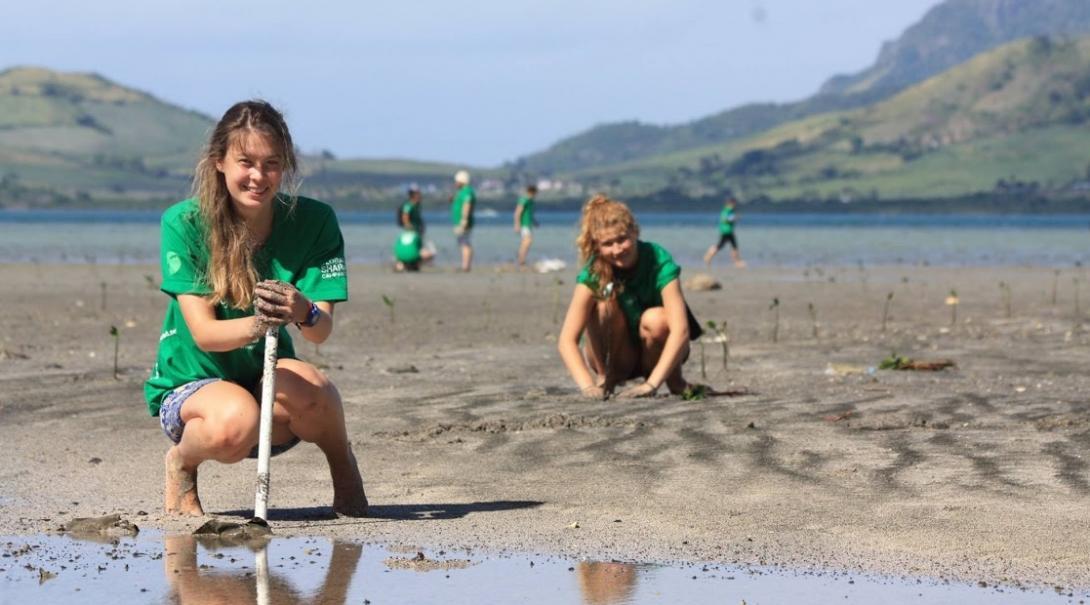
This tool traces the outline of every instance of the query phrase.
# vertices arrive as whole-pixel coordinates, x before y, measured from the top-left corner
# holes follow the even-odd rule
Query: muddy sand
[[[714,270],[724,290],[686,293],[698,318],[729,323],[730,355],[725,369],[720,343],[704,344],[705,381],[697,345],[685,368],[689,379],[749,394],[688,402],[664,394],[652,400],[591,402],[580,399],[555,353],[555,339],[574,276],[521,274],[486,266],[469,275],[439,272],[403,276],[363,266],[351,268],[351,300],[337,308],[337,333],[319,349],[296,339],[301,356],[323,367],[339,387],[371,504],[371,519],[332,518],[332,491],[321,452],[307,444],[273,460],[270,517],[277,536],[324,536],[392,544],[557,554],[637,561],[682,561],[816,567],[977,581],[1068,587],[1090,587],[1090,333],[1083,321],[1090,297],[1085,274],[1051,269],[906,267]],[[0,467],[0,536],[52,531],[71,518],[117,513],[145,529],[188,533],[206,520],[162,516],[162,459],[168,443],[142,401],[142,383],[152,363],[164,304],[155,267],[0,265],[0,435],[5,461]],[[255,468],[251,461],[229,466],[208,463],[201,470],[200,491],[207,512],[239,520],[252,514]],[[870,370],[892,353],[916,360],[953,360],[957,367],[936,372]],[[118,328],[119,362],[115,378],[113,325]],[[953,288],[958,294],[957,314],[944,300]],[[892,291],[885,331],[881,315]]]

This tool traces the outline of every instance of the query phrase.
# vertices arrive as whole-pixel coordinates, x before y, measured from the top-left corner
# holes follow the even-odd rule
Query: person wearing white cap
[[[473,254],[470,235],[473,227],[473,218],[476,202],[475,192],[469,184],[470,180],[469,172],[460,169],[454,176],[456,190],[451,199],[451,218],[458,245],[461,247],[462,261],[461,270],[465,272],[470,271]]]

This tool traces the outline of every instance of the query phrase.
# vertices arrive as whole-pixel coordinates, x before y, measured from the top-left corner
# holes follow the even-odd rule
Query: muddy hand
[[[282,324],[303,321],[306,317],[311,303],[292,285],[283,281],[273,280],[266,280],[257,284],[254,291],[254,301],[255,311]]]
[[[653,397],[658,388],[647,382],[644,382],[627,389],[621,392],[618,396],[618,398],[623,399],[640,398]]]
[[[287,322],[274,318],[269,317],[265,315],[259,310],[255,308],[255,313],[249,334],[251,342],[256,341],[264,337],[270,327],[278,327],[283,325]]]
[[[608,398],[608,393],[602,386],[596,385],[589,385],[581,390],[582,395],[587,398],[593,400],[604,400]]]

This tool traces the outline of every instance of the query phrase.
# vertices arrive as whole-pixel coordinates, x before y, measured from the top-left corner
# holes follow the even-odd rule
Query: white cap
[[[455,182],[464,184],[468,185],[470,181],[470,177],[469,173],[465,170],[459,170],[454,176]]]

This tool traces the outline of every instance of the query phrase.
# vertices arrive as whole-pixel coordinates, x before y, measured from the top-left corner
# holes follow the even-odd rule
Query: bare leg
[[[465,244],[461,245],[462,261],[461,270],[468,273],[471,269],[473,255],[473,249],[471,245]]]
[[[712,260],[718,251],[717,246],[713,245],[709,247],[704,256],[704,261],[706,266],[710,267]]]
[[[622,383],[631,376],[637,365],[638,354],[629,336],[627,321],[615,300],[597,302],[587,322],[585,351],[591,368],[598,376],[598,384],[608,393],[618,384]]]
[[[742,268],[746,266],[746,262],[741,259],[739,251],[736,247],[731,247],[731,253],[732,259],[736,267]]]
[[[277,375],[277,402],[284,410],[290,419],[288,424],[292,433],[305,441],[315,443],[326,456],[334,489],[333,508],[335,512],[346,516],[359,517],[366,516],[368,503],[364,492],[363,483],[346,431],[342,401],[336,388],[324,375],[311,365],[294,359],[283,359],[278,362]]]
[[[182,465],[178,453],[178,446],[172,446],[168,451],[165,458],[164,511],[169,514],[200,516],[204,514],[199,498],[197,488],[197,468],[185,469]]]
[[[640,354],[640,369],[643,376],[649,376],[658,363],[670,332],[664,308],[656,307],[645,311],[641,317],[640,330],[641,349]],[[689,353],[689,343],[686,342],[681,353],[681,360],[673,371],[666,378],[666,385],[671,393],[679,394],[689,387],[682,374],[682,366]]]
[[[229,463],[237,462],[246,456],[257,440],[259,409],[252,395],[237,384],[221,381],[206,385],[191,395],[182,406],[181,415],[185,427],[181,441],[167,451],[165,460],[164,508],[167,513],[198,516],[203,514],[197,487],[197,471],[200,464],[207,460]]]
[[[525,268],[527,255],[533,240],[532,237],[523,237],[520,243],[518,254],[518,268]]]

